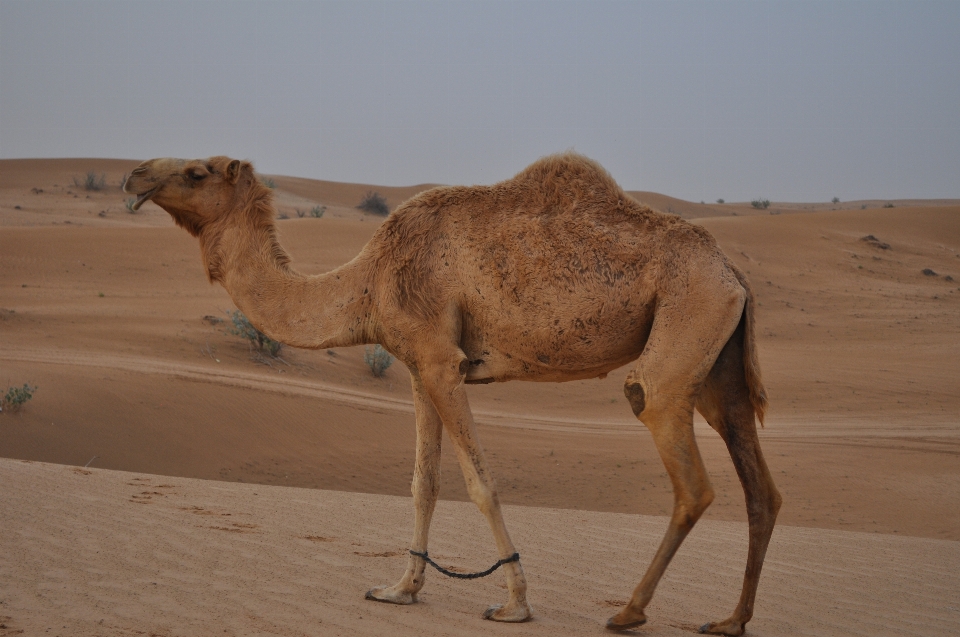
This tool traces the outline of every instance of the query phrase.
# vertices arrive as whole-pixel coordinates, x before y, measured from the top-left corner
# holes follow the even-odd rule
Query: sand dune
[[[364,367],[362,347],[327,352],[284,349],[281,360],[259,357],[219,322],[233,306],[221,288],[207,284],[194,241],[152,203],[131,215],[118,181],[137,161],[79,160],[0,160],[0,389],[28,382],[41,388],[20,414],[0,414],[0,457],[92,467],[84,474],[52,465],[0,461],[1,542],[20,558],[0,561],[0,614],[9,632],[79,634],[209,634],[226,628],[236,634],[368,634],[396,630],[497,634],[509,629],[477,620],[484,604],[499,601],[501,580],[465,585],[432,577],[422,604],[404,609],[363,603],[365,587],[398,578],[404,558],[361,555],[403,551],[412,520],[408,496],[413,463],[412,408],[407,370],[396,363],[380,381]],[[748,204],[694,204],[651,193],[633,193],[647,203],[703,223],[751,278],[758,303],[759,349],[772,407],[761,441],[785,500],[750,634],[948,634],[957,631],[960,519],[960,283],[960,202],[896,202],[896,207],[861,210],[857,204],[776,204],[785,214],[751,212]],[[555,384],[511,383],[470,388],[470,396],[513,532],[534,586],[535,632],[593,633],[635,584],[661,533],[673,498],[656,450],[622,396],[623,368],[602,380]],[[746,538],[742,491],[719,438],[699,420],[695,430],[718,497],[660,586],[646,634],[674,634],[730,611],[738,588]],[[275,176],[281,239],[302,272],[325,272],[356,255],[380,221],[353,208],[368,187]],[[444,455],[441,516],[430,551],[468,569],[492,562],[490,537],[469,502],[454,457]],[[89,193],[73,183],[90,170],[105,175],[106,189]],[[425,186],[380,190],[392,206]],[[214,524],[193,506],[243,519]],[[323,219],[295,218],[314,205],[328,206]],[[306,535],[338,538],[330,542],[303,540]]]

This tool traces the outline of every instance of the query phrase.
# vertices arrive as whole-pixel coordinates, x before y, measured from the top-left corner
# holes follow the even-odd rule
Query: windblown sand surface
[[[2,523],[6,559],[0,562],[1,615],[8,634],[93,635],[397,635],[603,635],[602,622],[622,604],[659,542],[667,520],[661,517],[514,506],[504,508],[515,535],[520,538],[536,619],[522,627],[499,625],[479,618],[486,605],[506,598],[499,578],[460,582],[429,573],[418,604],[402,607],[364,601],[365,588],[398,579],[406,562],[405,537],[411,533],[410,498],[214,482],[1,459],[0,464]],[[777,528],[766,562],[757,611],[748,631],[754,635],[949,635],[960,630],[959,542],[784,526]],[[635,633],[653,635],[686,635],[708,619],[725,617],[737,599],[746,547],[744,523],[703,521],[694,529],[662,581],[649,611],[650,622]],[[433,526],[431,554],[445,565],[475,571],[496,560],[482,517],[470,503],[440,502]]]
[[[0,414],[0,457],[38,462],[0,461],[0,634],[120,635],[295,634],[594,634],[632,590],[661,536],[673,496],[647,431],[633,417],[621,391],[625,368],[603,380],[553,384],[514,383],[471,388],[471,397],[513,535],[529,577],[536,621],[518,630],[477,619],[486,604],[503,601],[500,578],[462,584],[432,575],[419,605],[402,608],[363,602],[365,589],[400,577],[413,518],[409,495],[414,436],[408,374],[396,363],[381,381],[368,374],[360,348],[331,351],[283,350],[281,360],[258,357],[220,321],[233,306],[223,289],[207,284],[194,241],[152,203],[134,215],[126,211],[119,181],[138,162],[115,160],[0,160],[0,390],[27,382],[40,388],[20,414]],[[651,193],[634,193],[647,204],[698,220],[749,274],[757,297],[760,355],[772,404],[761,441],[785,502],[767,561],[750,634],[956,634],[960,627],[960,314],[960,201],[855,202],[838,205],[774,204],[763,214],[743,204],[694,204]],[[700,420],[696,432],[718,496],[658,588],[644,634],[673,634],[730,613],[739,591],[746,541],[742,492],[721,442]],[[280,237],[302,272],[322,272],[353,257],[381,221],[353,208],[370,186],[277,177]],[[440,512],[432,534],[431,554],[466,569],[483,568],[495,559],[490,534],[467,497],[453,454],[446,454]],[[106,174],[107,189],[91,193],[73,184],[89,170]],[[392,207],[423,187],[380,189]],[[305,214],[316,205],[327,206],[322,220]]]

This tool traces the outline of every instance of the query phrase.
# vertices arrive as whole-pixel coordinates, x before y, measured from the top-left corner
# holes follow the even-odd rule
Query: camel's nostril
[[[138,167],[131,172],[132,175],[137,175],[146,172],[146,168],[144,167]]]

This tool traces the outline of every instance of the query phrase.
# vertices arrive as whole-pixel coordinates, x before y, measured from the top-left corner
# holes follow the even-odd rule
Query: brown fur
[[[206,160],[151,159],[133,172],[124,188],[161,206],[199,240],[209,278],[222,284],[249,319],[270,337],[295,346],[313,348],[380,342],[410,368],[417,415],[417,460],[412,488],[416,512],[412,550],[426,552],[429,525],[438,492],[441,431],[446,430],[454,445],[470,494],[490,524],[501,558],[514,553],[466,399],[465,384],[512,380],[558,381],[598,377],[636,359],[624,388],[636,416],[649,428],[675,488],[675,508],[666,537],[629,604],[607,623],[616,631],[645,622],[644,610],[671,557],[714,496],[693,437],[692,414],[698,408],[726,442],[744,487],[750,519],[750,549],[740,604],[728,620],[704,626],[709,633],[740,634],[750,617],[760,569],[780,502],[757,442],[755,416],[763,420],[766,404],[755,348],[753,298],[744,275],[725,257],[708,231],[670,215],[658,213],[630,198],[597,163],[570,153],[540,159],[511,179],[489,186],[435,188],[405,202],[385,221],[355,260],[327,274],[309,277],[293,272],[275,234],[271,193],[258,182],[249,163],[217,157]],[[509,596],[506,606],[491,608],[485,616],[500,621],[522,621],[530,617],[523,568],[515,562],[504,566]],[[411,555],[406,573],[397,585],[370,590],[369,599],[410,604],[424,583],[424,560]]]

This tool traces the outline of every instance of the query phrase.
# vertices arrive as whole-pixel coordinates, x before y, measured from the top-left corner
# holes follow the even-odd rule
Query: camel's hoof
[[[483,613],[483,618],[494,621],[515,623],[524,622],[530,620],[532,616],[529,606],[525,604],[509,604],[505,606],[496,605],[489,608]]]
[[[738,622],[733,622],[728,620],[724,622],[708,623],[700,627],[699,633],[704,634],[708,634],[725,635],[731,637],[738,637],[744,634],[745,630],[745,625]]]
[[[610,618],[605,625],[606,629],[612,631],[623,631],[638,627],[646,623],[646,618],[626,622],[622,624],[615,622],[615,618]]]
[[[639,612],[631,610],[628,606],[607,621],[606,628],[611,631],[623,631],[640,626],[646,623],[647,619],[642,611]]]
[[[393,587],[388,587],[387,586],[370,589],[365,595],[365,599],[379,602],[406,605],[416,602],[416,594],[396,591]]]

